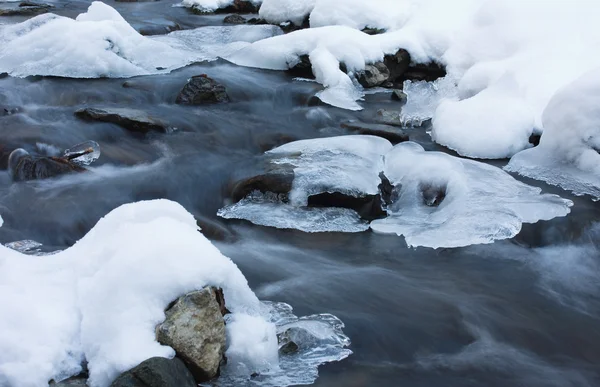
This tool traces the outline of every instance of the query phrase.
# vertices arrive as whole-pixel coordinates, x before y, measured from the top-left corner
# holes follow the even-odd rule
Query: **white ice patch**
[[[449,77],[444,77],[433,82],[419,81],[412,81],[408,80],[403,83],[403,90],[407,96],[407,103],[401,108],[400,121],[405,126],[420,126],[423,122],[433,118],[437,107],[443,99],[453,98],[456,94],[456,86],[453,80]]]
[[[491,243],[495,240],[511,238],[520,231],[522,223],[531,223],[569,214],[572,202],[553,195],[540,195],[541,189],[521,183],[500,169],[480,162],[458,158],[439,152],[425,152],[421,146],[413,142],[397,144],[385,157],[384,174],[396,188],[389,206],[387,218],[373,221],[370,226],[375,232],[392,233],[404,236],[409,246],[442,247],[458,247],[476,244]],[[438,205],[426,205],[438,196]]]
[[[356,212],[350,209],[342,208],[318,208],[298,207],[283,202],[276,194],[254,192],[237,203],[224,207],[218,211],[218,216],[227,219],[240,219],[249,221],[253,224],[284,229],[295,229],[305,232],[362,232],[369,229],[368,223],[362,220]]]
[[[0,245],[0,286],[5,297],[0,298],[3,317],[0,321],[0,385],[29,387],[46,385],[51,378],[58,380],[80,372],[83,358],[89,362],[90,386],[106,387],[118,374],[153,356],[172,357],[174,350],[155,342],[155,326],[164,320],[164,308],[180,295],[207,285],[222,287],[233,319],[254,319],[259,323],[244,327],[244,341],[236,343],[235,350],[238,361],[257,362],[277,359],[276,347],[258,350],[265,341],[265,334],[274,334],[258,300],[235,264],[221,254],[198,230],[194,217],[176,203],[164,200],[158,200],[124,205],[109,213],[83,238],[71,248],[46,257],[24,255]],[[227,325],[229,337],[238,335],[235,325]]]
[[[523,151],[515,155],[504,169],[555,185],[579,195],[589,195],[596,200],[600,199],[600,68],[586,74],[571,84],[558,91],[548,105],[543,114],[544,132],[537,147]]]

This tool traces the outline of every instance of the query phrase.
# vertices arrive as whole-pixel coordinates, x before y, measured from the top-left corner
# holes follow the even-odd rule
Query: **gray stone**
[[[208,77],[205,73],[197,76],[192,77],[184,87],[179,94],[176,101],[178,104],[195,105],[214,103],[221,103],[229,101],[225,86]]]
[[[408,99],[407,94],[403,92],[404,91],[398,89],[394,89],[392,93],[391,98],[394,100],[399,101],[405,105]]]
[[[181,297],[165,312],[166,318],[164,322],[157,327],[156,332],[158,342],[171,347],[176,351],[177,357],[183,361],[191,372],[196,382],[200,383],[210,380],[218,375],[220,363],[223,357],[226,343],[225,328],[222,311],[218,301],[217,289],[207,287],[201,290],[189,293]]]
[[[365,135],[372,135],[384,138],[395,144],[409,140],[409,136],[400,128],[394,126],[382,124],[371,124],[358,121],[349,121],[341,124],[342,127],[357,133]]]
[[[83,377],[76,376],[62,381],[60,382],[56,382],[52,381],[49,383],[49,387],[87,387],[87,378]]]
[[[155,357],[147,360],[130,370],[120,375],[111,385],[111,387],[197,387],[196,383],[191,373],[185,366],[182,361],[176,358],[170,359]]]
[[[153,131],[157,131],[167,133],[175,130],[170,125],[158,119],[151,116],[147,113],[140,110],[128,108],[114,108],[85,108],[77,110],[74,114],[79,118],[85,120],[113,123],[133,132],[146,133]]]
[[[65,158],[59,157],[33,157],[23,149],[19,148],[11,152],[8,159],[8,168],[12,178],[15,181],[22,181],[51,178],[69,173],[86,171],[86,169],[81,167]]]
[[[253,191],[259,191],[263,193],[269,192],[286,195],[291,191],[294,178],[293,166],[286,164],[272,164],[263,173],[239,180],[233,183],[231,191],[231,197],[235,203],[241,200]]]
[[[386,55],[384,58],[384,62],[389,70],[390,72],[389,80],[392,82],[398,81],[402,81],[405,73],[409,68],[411,64],[411,57],[409,53],[403,49],[399,49],[394,55]]]
[[[239,15],[235,14],[231,14],[233,15],[226,16],[223,21],[224,23],[229,24],[243,24],[247,23],[247,20],[243,17]]]
[[[386,82],[390,76],[390,72],[386,65],[382,62],[378,62],[371,65],[366,65],[364,71],[359,74],[358,81],[363,87],[368,88],[379,86]]]
[[[30,2],[26,1],[27,2],[14,3],[10,3],[0,4],[0,16],[32,16],[48,12],[53,6],[49,4],[41,3]]]

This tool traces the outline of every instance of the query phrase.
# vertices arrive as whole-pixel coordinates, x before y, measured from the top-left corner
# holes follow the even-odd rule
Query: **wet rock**
[[[418,186],[423,198],[423,203],[428,206],[432,207],[436,207],[440,205],[445,198],[446,194],[447,187],[444,185],[430,184],[426,184],[422,183]]]
[[[535,133],[534,133],[530,135],[528,142],[534,146],[538,146],[540,142],[541,138],[541,134]]]
[[[262,133],[258,134],[253,138],[256,145],[257,145],[261,152],[265,152],[272,149],[285,144],[291,142],[298,140],[298,138],[294,136],[284,133]]]
[[[308,207],[331,207],[346,208],[354,210],[364,220],[370,221],[383,218],[387,215],[383,210],[381,206],[381,197],[379,194],[375,195],[368,195],[360,197],[356,197],[338,192],[327,192],[314,195],[308,197]]]
[[[408,98],[407,94],[403,92],[404,91],[398,89],[394,89],[391,96],[392,100],[395,100],[405,104],[407,103]]]
[[[405,49],[400,49],[393,55],[386,55],[384,58],[384,63],[390,72],[389,79],[392,82],[403,81],[403,77],[405,73],[409,68],[411,64],[411,57],[409,53]]]
[[[342,127],[357,133],[357,134],[372,135],[384,138],[395,144],[409,140],[409,136],[401,129],[394,126],[382,124],[372,124],[355,121],[349,121],[341,124]]]
[[[192,77],[177,96],[176,103],[190,105],[199,105],[204,104],[229,102],[229,98],[226,92],[226,87],[210,78],[205,73],[197,76]]]
[[[75,114],[78,118],[89,121],[95,121],[112,123],[120,126],[132,132],[145,133],[152,131],[156,131],[166,133],[172,132],[174,129],[166,123],[158,119],[151,116],[147,113],[141,110],[126,108],[84,108],[76,111]]]
[[[376,114],[375,119],[378,123],[387,125],[401,127],[405,127],[401,119],[401,111],[395,110],[379,109]]]
[[[293,166],[286,164],[277,164],[271,166],[264,173],[240,180],[234,183],[231,192],[231,196],[234,202],[238,202],[252,192],[257,191],[264,193],[270,192],[278,194],[283,194],[287,195],[291,190],[294,177]]]
[[[203,289],[186,294],[174,302],[165,313],[166,317],[165,321],[156,328],[157,342],[171,347],[176,351],[177,357],[183,361],[192,374],[197,383],[205,382],[217,376],[219,368],[225,349],[226,340],[224,323],[221,304],[219,305],[217,292],[215,288],[207,287]]]
[[[386,65],[382,62],[378,62],[371,65],[366,65],[363,72],[359,73],[358,78],[359,83],[364,87],[369,88],[379,86],[386,82],[390,76],[390,72]]]
[[[175,22],[170,22],[167,24],[159,24],[144,26],[140,28],[138,32],[142,35],[147,36],[160,35],[164,35],[174,31],[182,30],[181,26]]]
[[[361,31],[369,35],[375,35],[382,34],[386,32],[386,30],[384,29],[374,28],[366,27]]]
[[[237,14],[233,14],[233,15],[226,16],[223,20],[224,23],[229,24],[246,24],[247,22],[247,20],[243,17]]]
[[[169,359],[159,357],[155,357],[147,360],[130,370],[120,375],[111,385],[111,387],[196,387],[196,383],[191,373],[185,366],[183,362],[177,358]]]
[[[203,216],[196,216],[197,225],[201,228],[200,232],[206,237],[211,240],[221,241],[234,239],[234,234],[224,225],[220,222]]]
[[[12,107],[6,106],[4,107],[0,107],[0,116],[7,116],[19,113],[23,110],[22,109],[18,107]]]
[[[433,62],[431,63],[411,65],[406,71],[403,76],[403,80],[422,81],[432,82],[439,78],[446,77],[446,71],[445,67],[437,63]]]
[[[8,161],[8,169],[13,181],[25,181],[30,180],[51,178],[65,174],[76,172],[83,172],[87,170],[65,158],[55,157],[34,157],[23,149],[19,148],[11,152]]]
[[[49,4],[44,3],[26,2],[21,2],[19,3],[5,3],[0,5],[0,16],[32,16],[44,13],[49,12],[53,6]]]
[[[295,342],[291,341],[288,341],[284,343],[280,343],[279,350],[280,353],[285,354],[290,354],[294,353],[298,351],[299,347]]]
[[[302,55],[298,58],[298,62],[293,64],[290,67],[288,71],[292,76],[296,77],[312,79],[315,77],[312,71],[312,65],[308,55]]]
[[[252,18],[248,20],[247,19],[247,24],[256,25],[265,25],[269,24],[267,21],[261,18]]]
[[[70,378],[69,378],[60,382],[56,382],[52,381],[49,383],[49,387],[87,387],[87,378],[85,377],[78,376]]]

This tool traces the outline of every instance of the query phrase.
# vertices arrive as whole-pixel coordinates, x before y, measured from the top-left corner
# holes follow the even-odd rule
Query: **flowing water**
[[[63,249],[78,241],[104,215],[123,203],[163,197],[179,202],[217,236],[217,246],[239,266],[259,298],[289,303],[297,316],[331,312],[345,323],[344,333],[350,337],[353,354],[345,360],[321,366],[316,386],[558,386],[600,386],[600,204],[531,180],[519,179],[576,202],[569,217],[524,226],[520,234],[511,240],[457,249],[407,248],[403,238],[366,232],[353,234],[312,234],[261,227],[240,221],[225,221],[216,217],[217,210],[229,202],[228,186],[236,177],[259,168],[261,153],[290,140],[331,136],[346,133],[338,124],[349,118],[373,119],[378,109],[398,107],[386,94],[367,95],[364,112],[349,112],[325,106],[309,106],[310,97],[320,88],[316,83],[295,81],[289,74],[238,67],[222,61],[192,65],[169,74],[132,78],[124,88],[124,79],[81,80],[32,77],[24,79],[5,77],[0,79],[0,107],[17,108],[17,113],[0,117],[0,167],[6,168],[6,149],[21,147],[35,153],[52,153],[91,139],[99,143],[102,153],[89,172],[56,179],[13,184],[5,170],[0,173],[0,209],[5,223],[0,229],[0,243],[24,240],[38,241],[48,250]],[[178,23],[183,29],[220,24],[223,16],[195,16],[168,0],[144,3],[107,3],[117,9],[135,28]],[[73,111],[86,106],[128,107],[144,110],[178,128],[170,134],[135,135],[113,124],[80,122]],[[177,93],[191,76],[205,73],[227,86],[232,103],[197,107],[175,105]],[[87,8],[89,1],[57,2],[55,13],[73,17]],[[409,136],[427,149],[442,149],[431,142],[425,128],[412,129]],[[21,21],[12,17],[2,23]],[[506,160],[493,163],[502,167]]]

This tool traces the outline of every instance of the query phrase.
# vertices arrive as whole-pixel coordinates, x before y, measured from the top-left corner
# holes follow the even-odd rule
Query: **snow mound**
[[[537,147],[523,151],[513,156],[505,170],[514,172],[555,185],[579,195],[590,195],[596,200],[600,199],[600,69],[596,69],[584,75],[555,94],[543,113],[544,132]]]
[[[270,23],[279,24],[287,22],[291,22],[298,26],[303,24],[303,21],[309,16],[318,0],[263,0],[259,13],[260,17]]]
[[[274,325],[264,315],[259,302],[236,265],[218,251],[198,230],[193,216],[176,203],[165,200],[158,200],[124,205],[109,213],[83,238],[71,248],[49,256],[40,257],[22,254],[0,245],[0,286],[5,297],[0,298],[3,317],[0,323],[0,386],[45,386],[51,378],[59,380],[79,372],[81,361],[85,358],[89,362],[90,386],[107,386],[120,373],[153,356],[172,357],[175,352],[170,348],[155,342],[155,326],[164,320],[164,308],[173,300],[184,293],[210,285],[222,287],[233,319],[246,319],[243,341],[235,343],[235,351],[249,357],[237,357],[238,361],[271,362],[277,360],[277,342]],[[238,327],[232,324],[227,326],[228,335],[236,335]],[[272,351],[264,350],[265,342],[271,342]],[[271,329],[272,336],[265,335]]]
[[[197,9],[199,11],[209,13],[214,12],[220,9],[225,8],[234,4],[234,0],[183,0],[180,6]],[[255,5],[260,5],[262,0],[251,0],[249,1]]]
[[[476,244],[491,243],[496,240],[511,238],[520,231],[522,223],[533,223],[569,214],[572,202],[553,195],[540,195],[541,189],[529,186],[516,180],[500,169],[480,162],[458,158],[439,152],[425,152],[421,146],[413,142],[406,142],[397,145],[386,155],[384,173],[394,187],[387,209],[389,217],[371,222],[371,228],[377,232],[404,235],[408,246],[445,247],[458,247]]]

